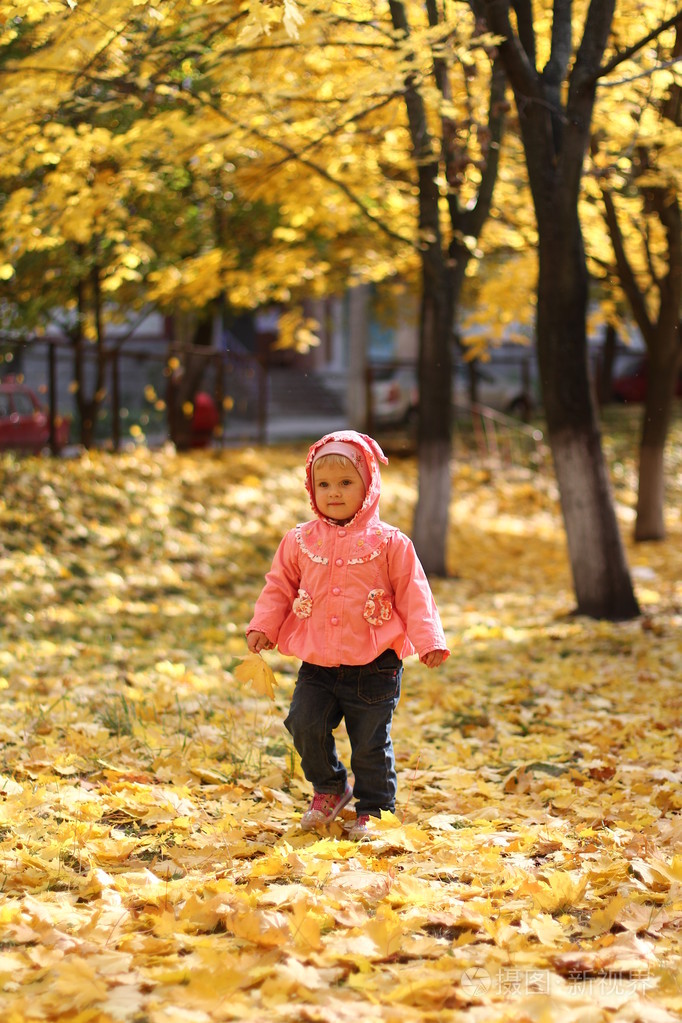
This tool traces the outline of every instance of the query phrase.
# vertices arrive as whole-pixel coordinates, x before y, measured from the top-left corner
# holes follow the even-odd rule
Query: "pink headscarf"
[[[344,455],[356,469],[362,479],[365,489],[365,500],[360,513],[366,516],[374,514],[379,501],[381,486],[379,468],[379,463],[387,464],[388,460],[378,443],[370,436],[346,429],[327,434],[311,445],[306,460],[306,486],[313,510],[319,514],[315,500],[313,476],[314,464],[321,455],[334,454]]]
[[[358,447],[348,442],[334,440],[324,444],[316,451],[311,464],[311,471],[314,472],[315,463],[323,456],[334,454],[342,455],[348,459],[357,471],[363,481],[365,492],[368,489],[371,477],[370,470],[366,460],[363,454]]]

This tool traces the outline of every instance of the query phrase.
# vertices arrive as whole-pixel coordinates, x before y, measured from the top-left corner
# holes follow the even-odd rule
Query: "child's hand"
[[[251,631],[247,637],[247,644],[248,648],[251,653],[260,653],[261,650],[268,649],[273,649],[275,644],[271,642],[263,632],[257,631]]]
[[[447,651],[443,650],[434,650],[420,656],[420,662],[430,668],[434,668],[443,663],[447,656]]]

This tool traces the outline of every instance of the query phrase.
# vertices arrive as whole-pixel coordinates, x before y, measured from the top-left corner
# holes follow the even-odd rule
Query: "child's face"
[[[314,467],[314,493],[316,505],[319,511],[326,517],[342,523],[351,520],[362,506],[365,498],[365,489],[363,481],[356,469],[349,463],[345,466],[326,464]]]

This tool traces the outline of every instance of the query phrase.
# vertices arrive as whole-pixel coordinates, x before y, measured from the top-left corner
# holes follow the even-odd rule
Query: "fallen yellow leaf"
[[[586,877],[573,878],[568,872],[557,871],[548,876],[546,883],[542,883],[541,888],[534,893],[533,898],[535,905],[542,911],[552,914],[573,908],[582,898],[586,890],[588,881]]]
[[[264,947],[281,947],[291,942],[291,930],[288,917],[282,912],[271,910],[249,910],[245,908],[232,909],[224,915],[222,922],[226,929],[237,937]]]
[[[339,820],[322,835],[302,832],[298,821],[312,794],[279,714],[254,693],[252,672],[271,666],[284,693],[294,678],[273,652],[246,659],[243,635],[285,522],[301,521],[309,505],[298,480],[307,447],[180,453],[134,449],[116,456],[96,450],[72,460],[0,458],[0,621],[6,625],[0,650],[0,874],[0,1020],[39,1023],[202,1023],[309,1020],[345,1023],[407,1023],[474,1017],[540,1020],[670,1023],[680,1007],[682,832],[677,679],[682,676],[678,599],[682,565],[679,524],[672,522],[671,539],[634,556],[652,562],[662,589],[656,632],[639,622],[608,623],[564,615],[569,577],[552,478],[520,483],[504,474],[457,473],[452,555],[462,577],[435,583],[450,643],[457,654],[437,677],[415,662],[409,673],[410,701],[395,743],[399,782],[396,812],[375,820],[373,842],[350,842]],[[388,520],[406,527],[417,467],[402,458],[386,469],[382,484]],[[348,730],[338,727],[339,756],[348,762]],[[674,448],[682,467],[682,425]]]

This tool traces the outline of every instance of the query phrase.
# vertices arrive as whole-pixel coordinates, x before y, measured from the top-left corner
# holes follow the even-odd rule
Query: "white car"
[[[394,367],[389,365],[372,367],[371,384],[372,424],[380,426],[407,426],[416,414],[418,402],[418,390],[415,370],[412,366]]]
[[[534,363],[525,351],[500,360],[474,364],[476,387],[476,402],[481,405],[520,419],[527,419],[537,404],[536,395],[537,384]],[[380,426],[403,426],[415,420],[418,403],[418,387],[415,366],[390,367],[373,367],[371,391],[373,424]],[[471,406],[470,364],[458,362],[453,371],[452,401],[455,408],[469,410]]]

